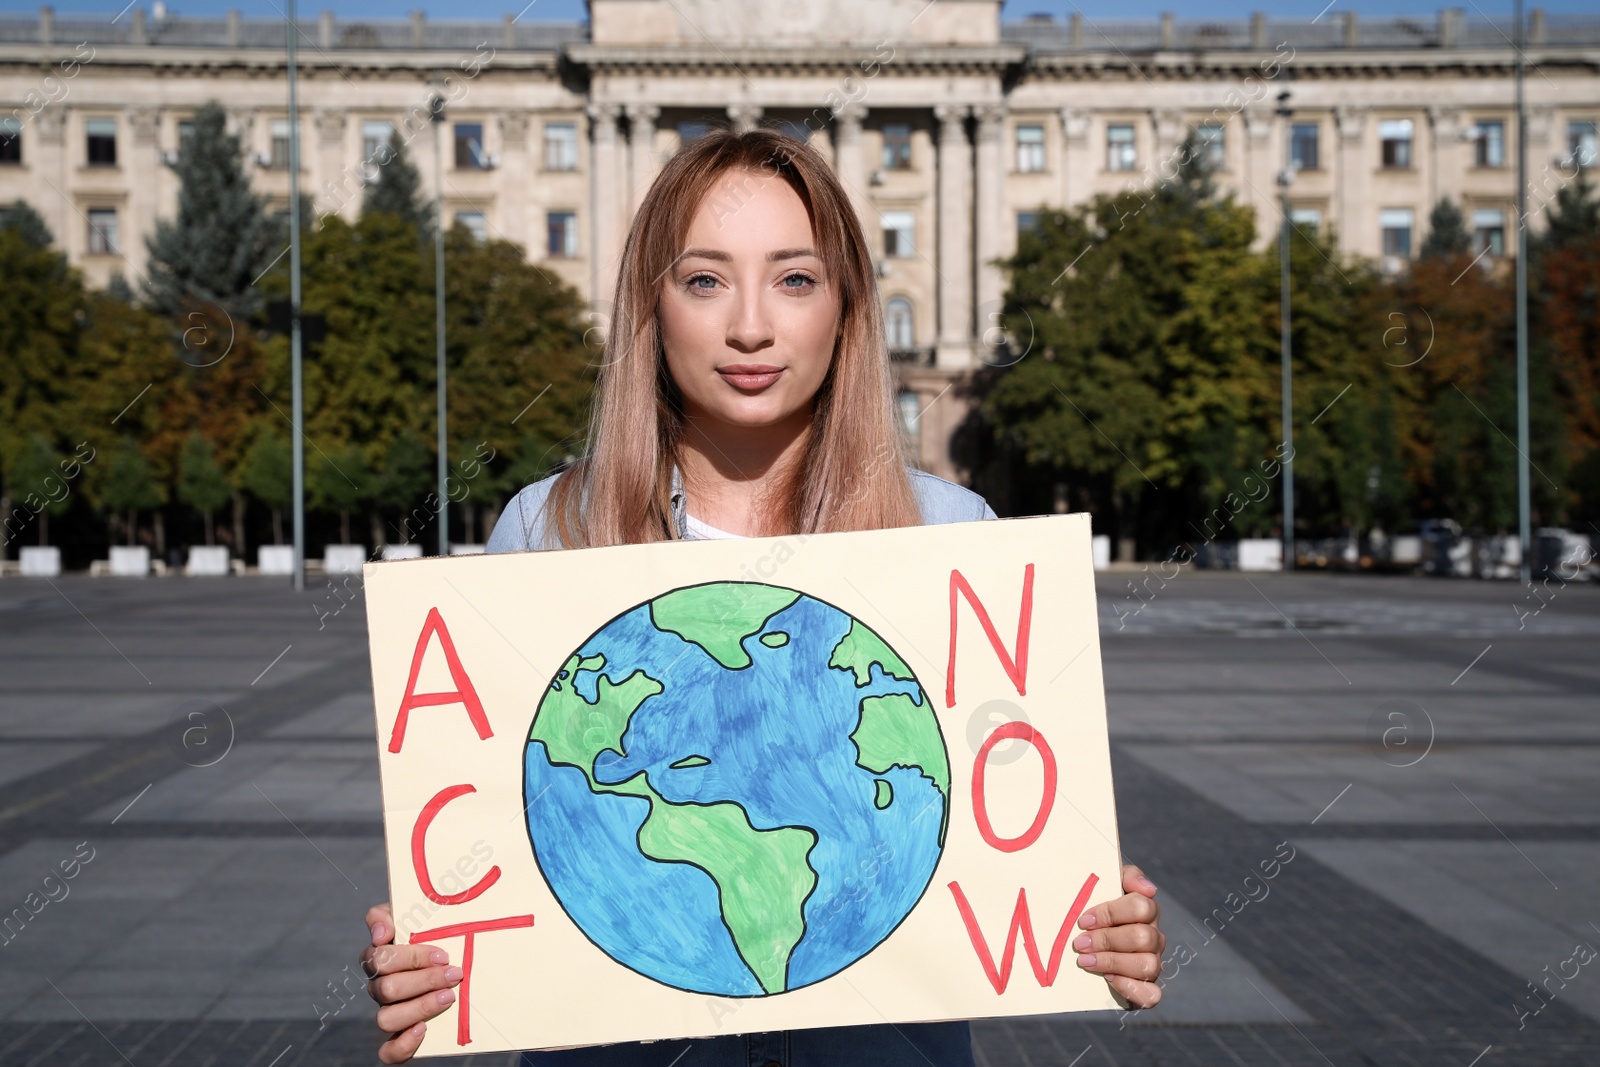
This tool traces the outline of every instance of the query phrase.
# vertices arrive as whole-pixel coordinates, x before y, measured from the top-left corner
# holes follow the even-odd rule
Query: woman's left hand
[[[1123,896],[1087,910],[1077,923],[1085,932],[1073,940],[1073,948],[1078,951],[1077,965],[1087,971],[1103,975],[1113,990],[1135,1008],[1149,1008],[1159,1003],[1162,993],[1155,980],[1160,976],[1166,939],[1158,927],[1160,909],[1155,899],[1157,889],[1136,866],[1126,865],[1122,872]]]

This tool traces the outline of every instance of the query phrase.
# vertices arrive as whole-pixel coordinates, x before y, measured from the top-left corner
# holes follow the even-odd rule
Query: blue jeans
[[[700,1039],[627,1044],[523,1054],[522,1067],[864,1067],[974,1067],[969,1028],[966,1022],[912,1024],[819,1028]]]

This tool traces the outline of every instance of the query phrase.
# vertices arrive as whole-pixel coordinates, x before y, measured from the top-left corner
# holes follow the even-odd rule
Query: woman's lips
[[[716,372],[735,388],[744,392],[757,392],[767,388],[777,381],[783,372],[783,368],[769,365],[745,364],[718,367]]]

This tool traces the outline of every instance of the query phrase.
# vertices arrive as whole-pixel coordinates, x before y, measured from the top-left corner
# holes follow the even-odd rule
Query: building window
[[[802,143],[809,143],[811,128],[806,121],[786,119],[778,121],[775,125],[776,132]]]
[[[1291,157],[1292,165],[1295,170],[1319,170],[1319,148],[1320,126],[1315,123],[1297,123],[1292,126],[1291,137]]]
[[[488,236],[487,223],[484,214],[479,211],[458,211],[455,215],[455,223],[466,228],[480,244],[486,241]]]
[[[86,120],[87,154],[88,164],[92,166],[115,166],[117,162],[116,142],[117,128],[116,120],[111,118],[93,118]]]
[[[22,122],[19,117],[0,118],[0,164],[20,164],[22,160],[21,138]]]
[[[87,211],[89,228],[88,237],[88,252],[93,255],[112,255],[120,253],[117,212],[114,208],[92,208]]]
[[[1207,164],[1214,170],[1222,169],[1225,165],[1225,127],[1217,123],[1201,123],[1195,127],[1196,144]]]
[[[1037,125],[1019,125],[1016,129],[1016,171],[1027,173],[1041,172],[1046,169],[1045,160],[1044,127]]]
[[[1482,254],[1486,248],[1489,256],[1498,257],[1504,255],[1505,233],[1505,212],[1499,209],[1475,209],[1472,216],[1475,253]]]
[[[362,159],[364,163],[380,166],[386,165],[391,160],[390,149],[393,127],[390,122],[382,120],[374,120],[362,122]]]
[[[1382,166],[1386,168],[1403,169],[1412,167],[1412,151],[1413,121],[1408,119],[1384,120],[1379,123]]]
[[[290,164],[290,121],[286,119],[275,119],[270,122],[270,145],[269,166],[276,168],[288,168]]]
[[[1593,120],[1568,122],[1568,142],[1569,150],[1568,165],[1574,167],[1593,167],[1600,161],[1600,137],[1597,137],[1597,123]]]
[[[915,334],[912,302],[902,297],[893,297],[886,304],[886,330],[888,346],[892,349],[909,349],[915,347]]]
[[[907,258],[915,255],[914,234],[914,217],[911,211],[886,211],[881,213],[881,218],[884,246],[884,255],[888,258]]]
[[[1025,235],[1036,231],[1039,227],[1040,214],[1036,211],[1017,212],[1016,219],[1016,229],[1019,240]]]
[[[553,171],[575,171],[578,167],[578,131],[575,124],[565,123],[551,123],[544,126],[544,168]]]
[[[1382,232],[1382,253],[1386,260],[1404,261],[1409,259],[1412,253],[1413,213],[1411,209],[1385,209],[1380,212],[1380,224]],[[1398,264],[1386,262],[1384,267],[1392,271],[1398,269]]]
[[[888,170],[905,170],[911,168],[911,128],[909,124],[899,123],[890,123],[883,126],[882,168]]]
[[[179,149],[181,149],[194,134],[195,125],[193,120],[179,120],[176,126]]]
[[[708,134],[711,128],[708,122],[696,120],[687,120],[677,123],[680,146],[689,144]]]
[[[897,404],[902,428],[907,437],[914,441],[918,440],[922,407],[920,395],[912,390],[901,390],[897,396]]]
[[[480,170],[487,169],[488,163],[483,146],[483,126],[478,123],[455,123],[454,128],[454,163],[456,169]]]
[[[1114,171],[1129,171],[1137,168],[1137,155],[1134,137],[1134,128],[1130,123],[1107,126],[1107,169]]]
[[[1499,168],[1505,166],[1504,123],[1498,120],[1477,122],[1474,126],[1474,162],[1477,167]]]
[[[1320,209],[1308,207],[1291,208],[1290,221],[1295,228],[1311,233],[1316,233],[1320,232],[1322,221],[1322,213]]]
[[[567,211],[555,211],[547,213],[547,255],[552,258],[575,258],[578,253],[578,241],[576,213]]]

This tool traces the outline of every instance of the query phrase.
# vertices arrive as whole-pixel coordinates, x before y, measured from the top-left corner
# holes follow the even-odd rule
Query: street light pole
[[[1291,298],[1290,245],[1291,211],[1289,188],[1293,179],[1292,130],[1288,123],[1293,111],[1288,106],[1290,91],[1279,92],[1277,115],[1284,119],[1285,163],[1279,177],[1281,218],[1279,243],[1280,263],[1280,327],[1282,428],[1285,457],[1282,464],[1283,490],[1283,569],[1290,572],[1294,567],[1294,496],[1293,453]]]
[[[436,93],[429,104],[433,126],[436,170],[435,208],[436,328],[437,467],[438,527],[439,556],[448,556],[450,551],[447,483],[448,471],[447,440],[447,395],[445,301],[442,142],[444,118],[444,98]]]
[[[1526,216],[1526,114],[1524,98],[1525,36],[1522,0],[1514,0],[1516,126],[1517,130],[1517,190],[1516,209],[1518,217],[1515,284],[1519,539],[1520,543],[1520,577],[1525,586],[1532,580],[1531,504],[1530,497],[1529,447],[1527,243]]]
[[[293,434],[292,451],[293,525],[294,555],[293,588],[303,592],[305,585],[305,550],[303,398],[301,303],[301,245],[299,191],[299,145],[297,99],[297,32],[295,0],[287,0],[287,64],[289,131],[289,161],[290,287],[290,316],[292,383],[291,416]]]

